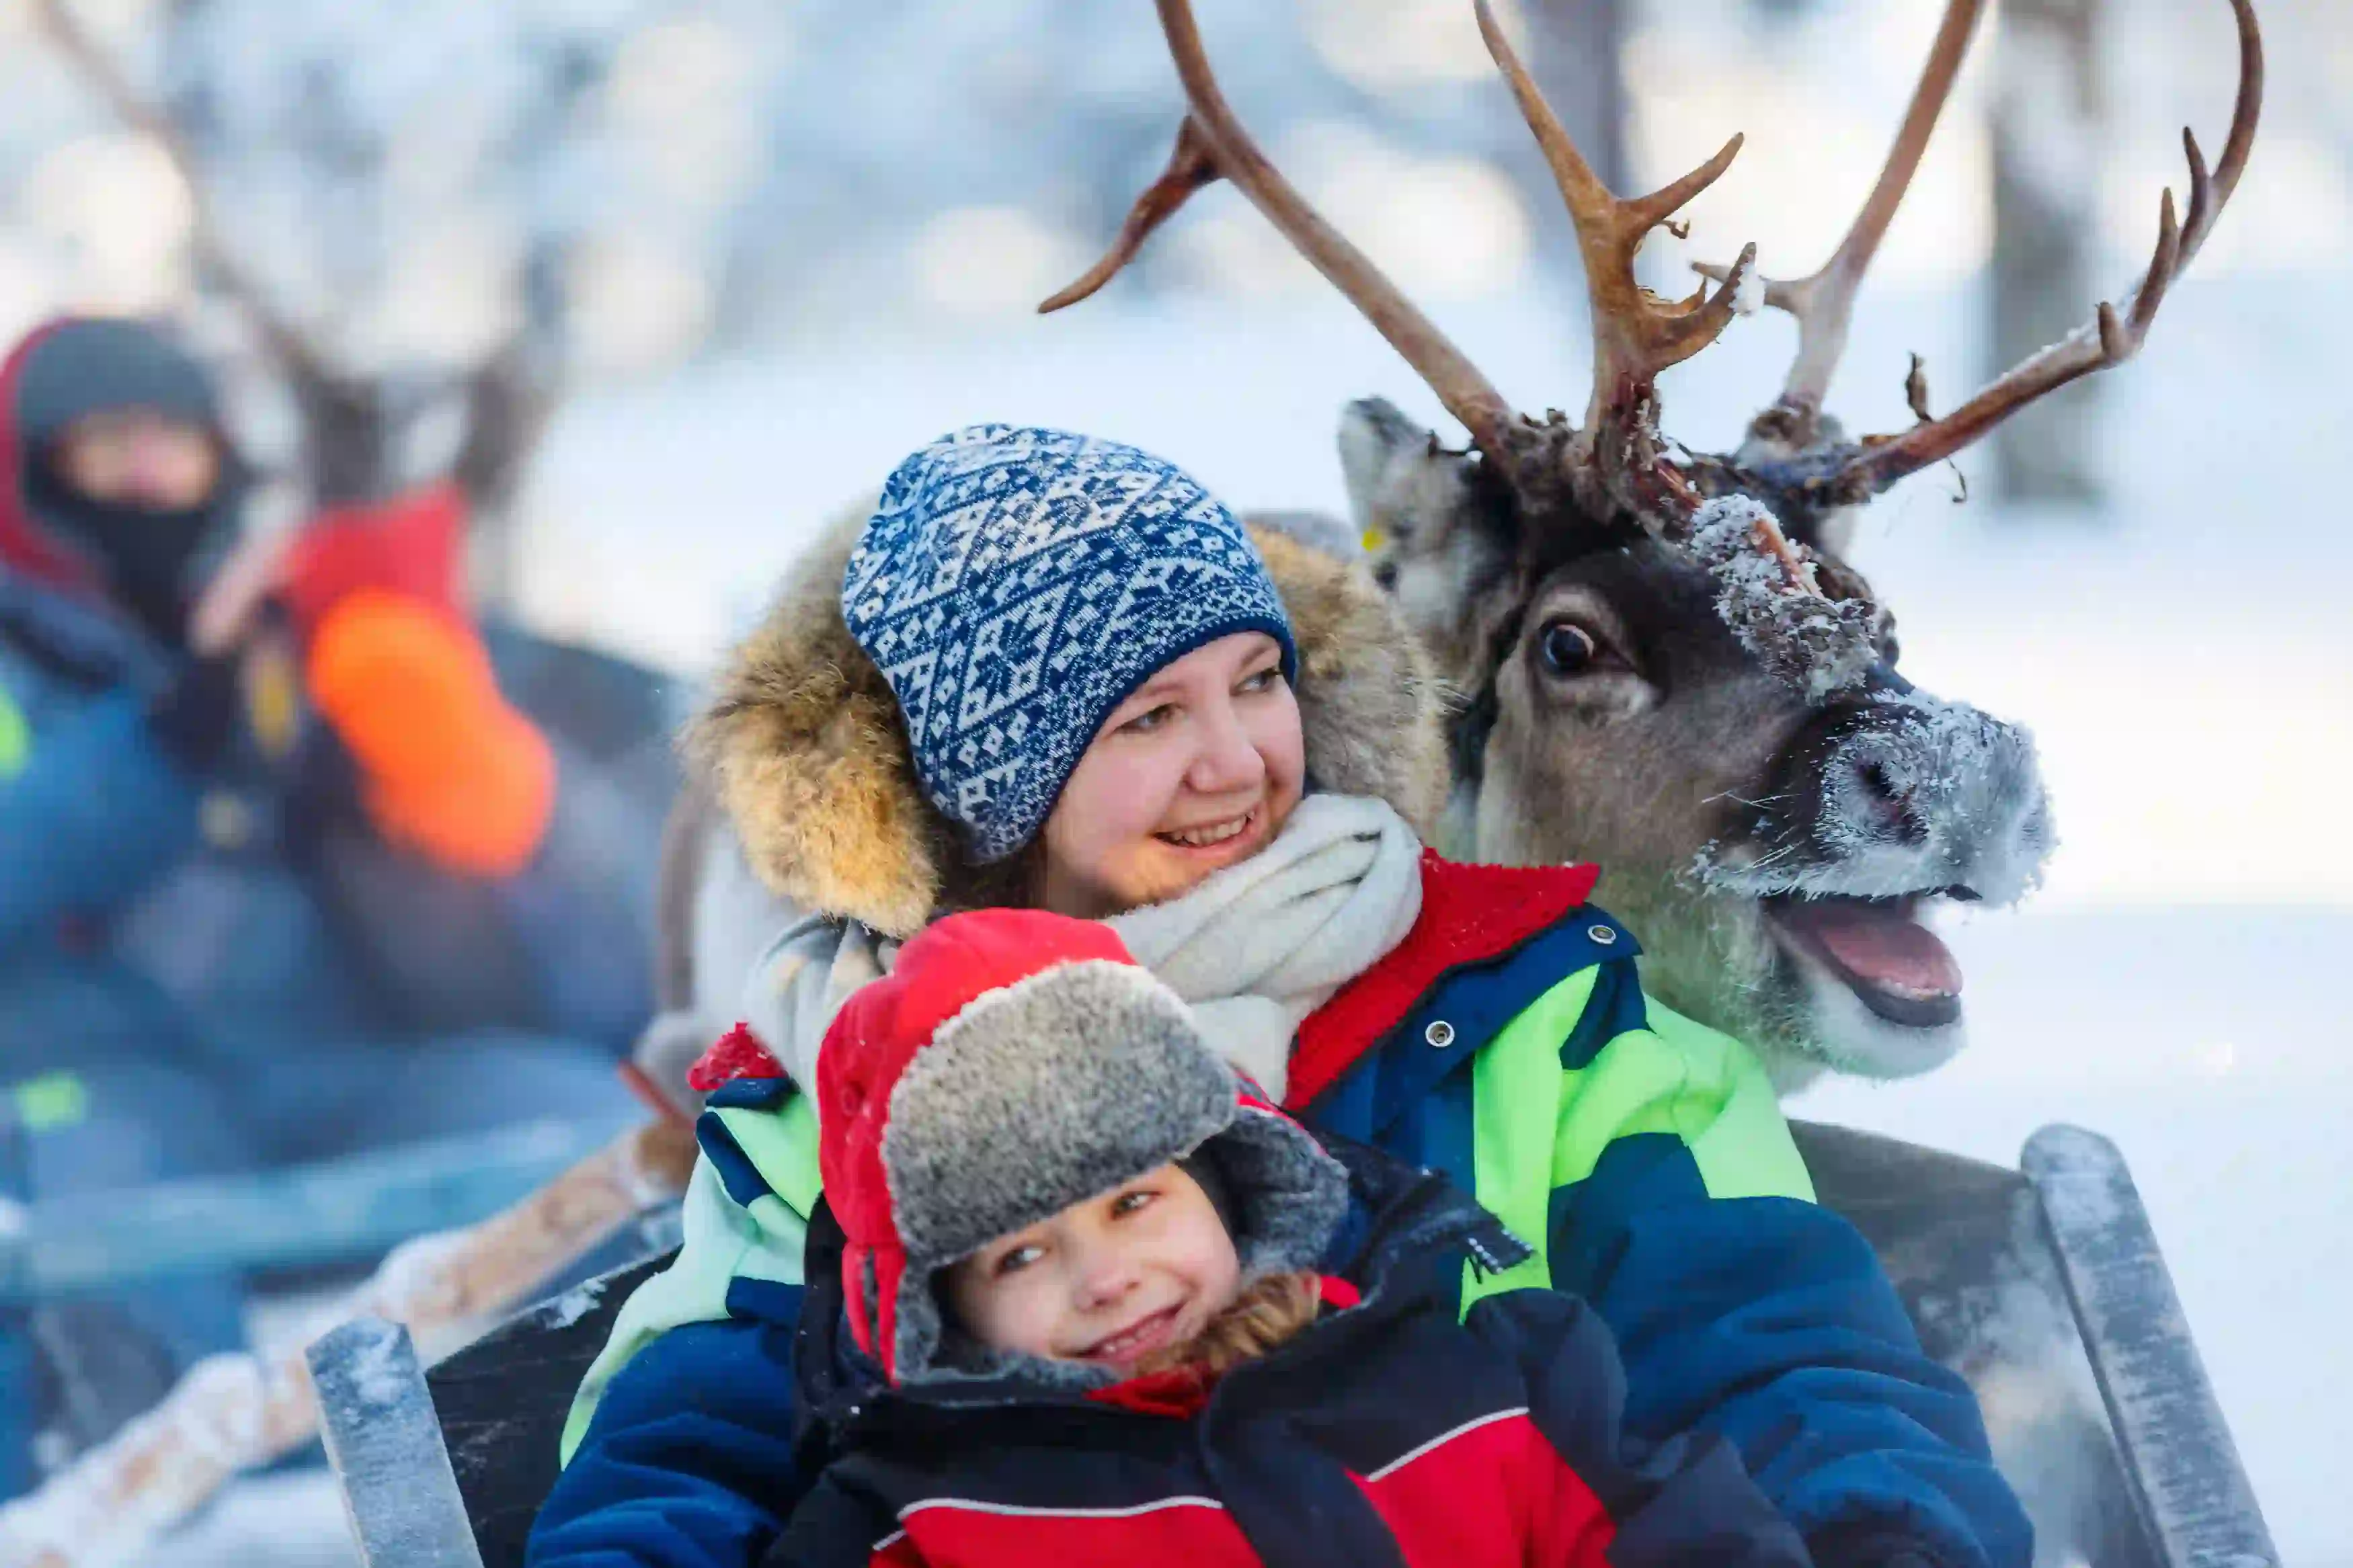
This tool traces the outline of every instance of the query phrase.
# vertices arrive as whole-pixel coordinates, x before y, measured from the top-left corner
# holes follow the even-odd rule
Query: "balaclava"
[[[187,607],[199,569],[232,529],[241,487],[210,380],[194,358],[155,326],[125,319],[70,319],[43,328],[25,342],[0,373],[0,566],[52,584],[97,593],[111,598],[157,637],[175,646],[184,638]],[[134,408],[150,409],[212,433],[222,452],[221,477],[205,501],[186,510],[163,511],[100,502],[67,488],[50,466],[50,447],[73,422],[94,413]]]

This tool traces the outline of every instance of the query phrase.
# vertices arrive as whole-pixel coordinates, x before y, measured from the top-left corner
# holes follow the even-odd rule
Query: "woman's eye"
[[[1173,705],[1164,704],[1133,717],[1119,727],[1125,732],[1148,733],[1163,726],[1175,712]]]
[[[1011,1248],[1000,1257],[992,1269],[992,1273],[998,1277],[1008,1276],[1019,1271],[1039,1260],[1042,1256],[1042,1248],[1032,1244]]]
[[[1592,665],[1599,654],[1599,645],[1591,634],[1571,622],[1558,621],[1547,626],[1543,631],[1539,646],[1540,656],[1548,671],[1565,676],[1582,673]]]
[[[1239,694],[1259,694],[1271,689],[1281,678],[1279,668],[1271,667],[1245,678],[1235,689]]]
[[[1124,1216],[1141,1210],[1152,1202],[1155,1194],[1147,1189],[1120,1194],[1113,1201],[1113,1211],[1115,1216]]]

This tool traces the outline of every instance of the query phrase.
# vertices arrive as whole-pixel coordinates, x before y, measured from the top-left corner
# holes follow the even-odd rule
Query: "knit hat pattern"
[[[844,1236],[843,1282],[853,1335],[896,1383],[942,1376],[997,1376],[1015,1366],[1059,1384],[1084,1387],[1113,1380],[1108,1370],[992,1352],[949,1330],[933,1286],[935,1272],[1008,1236],[1180,1157],[1213,1161],[1244,1278],[1313,1265],[1345,1208],[1345,1172],[1303,1131],[1254,1092],[1205,1044],[1186,1005],[1134,961],[1107,926],[1038,911],[997,910],[953,916],[935,923],[904,947],[892,973],[855,993],[831,1026],[818,1062],[821,1176]]]
[[[1222,503],[1177,467],[1122,443],[1039,428],[982,424],[948,435],[906,458],[891,477],[845,570],[841,604],[846,626],[888,680],[902,715],[920,781],[935,807],[966,831],[968,853],[981,865],[1009,858],[1036,836],[1082,754],[1113,709],[1169,662],[1226,635],[1261,630],[1282,646],[1285,677],[1296,678],[1296,655],[1286,611],[1245,528]]]

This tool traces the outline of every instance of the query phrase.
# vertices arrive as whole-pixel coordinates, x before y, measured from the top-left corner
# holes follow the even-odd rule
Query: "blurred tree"
[[[1152,6],[1135,0],[804,0],[796,6],[792,66],[767,91],[776,109],[751,220],[734,233],[723,311],[732,341],[785,340],[878,314],[877,297],[896,294],[924,328],[1018,314],[1091,262],[1168,157],[1184,104]],[[1434,299],[1518,282],[1531,230],[1550,239],[1553,186],[1480,44],[1469,7],[1415,0],[1196,0],[1198,20],[1225,91],[1255,137],[1331,218]],[[1124,298],[1169,289],[1249,292],[1321,287],[1231,192],[1209,192],[1141,257],[1116,288]]]
[[[1518,0],[1518,8],[1526,21],[1527,63],[1541,89],[1590,166],[1611,189],[1630,195],[1634,175],[1628,154],[1628,98],[1622,56],[1630,0]],[[1581,331],[1588,310],[1581,258],[1555,183],[1536,145],[1514,115],[1510,115],[1495,158],[1521,184],[1535,212],[1535,259],[1548,290],[1562,298],[1573,331]]]
[[[1627,0],[1522,0],[1535,46],[1529,66],[1594,171],[1614,189],[1627,193],[1630,175],[1626,154],[1627,94],[1622,68],[1622,49],[1626,33]]]
[[[2100,78],[2101,0],[2003,0],[2000,6],[1991,111],[1995,221],[1989,369],[1998,373],[2076,329],[2099,286],[2094,273],[2100,234],[2099,174],[2105,108]],[[2089,376],[2060,390],[1996,431],[1992,442],[1998,494],[2011,500],[2089,501],[2100,489],[2098,412],[2103,379]]]
[[[693,215],[631,169],[608,102],[654,37],[691,7],[681,0],[525,0],[489,6],[460,0],[339,0],[334,5],[290,7],[270,0],[166,0],[127,44],[98,35],[69,0],[37,0],[49,34],[117,119],[163,149],[187,187],[196,287],[229,309],[274,374],[294,412],[290,468],[314,505],[371,500],[444,474],[459,479],[474,502],[482,590],[499,597],[509,554],[508,508],[560,388],[612,302],[581,282],[601,244],[644,230],[669,235],[691,265],[733,189]]]
[[[494,521],[560,388],[596,375],[660,367],[708,344],[757,355],[860,323],[889,332],[1011,322],[1090,261],[1166,159],[1183,106],[1158,26],[1139,0],[345,0],[313,7],[256,0],[34,0],[115,116],[163,150],[146,177],[184,176],[190,213],[169,242],[273,376],[248,427],[284,426],[267,451],[322,500],[347,500],[456,470]],[[1225,89],[1257,136],[1328,215],[1432,305],[1523,285],[1532,258],[1575,314],[1583,309],[1573,237],[1545,165],[1480,44],[1469,8],[1423,0],[1197,0]],[[1619,48],[1630,0],[1498,0],[1554,103],[1606,179],[1627,181]],[[1232,193],[1210,193],[1145,255],[1124,290],[1266,293],[1322,286]],[[31,158],[66,174],[58,130]]]

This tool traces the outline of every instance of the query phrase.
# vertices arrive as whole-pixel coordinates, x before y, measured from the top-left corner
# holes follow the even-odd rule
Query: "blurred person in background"
[[[563,810],[560,752],[504,695],[458,588],[465,506],[448,488],[322,517],[286,539],[239,541],[239,513],[249,482],[206,371],[163,330],[134,321],[82,319],[50,323],[22,342],[0,371],[0,1198],[27,1204],[181,1177],[259,1169],[499,1125],[519,1114],[621,1126],[633,1111],[615,1066],[649,1012],[645,894],[625,886]],[[188,1279],[114,1300],[0,1314],[0,1498],[37,1480],[36,1436],[58,1415],[61,1360],[149,1365],[153,1388],[195,1356],[242,1342],[235,1280]],[[58,1343],[79,1340],[102,1355],[60,1356]]]

